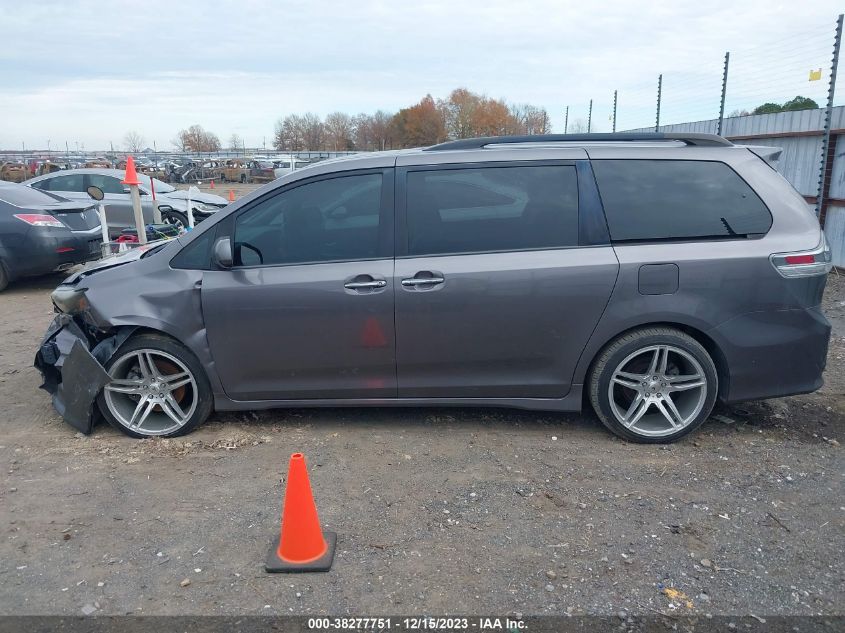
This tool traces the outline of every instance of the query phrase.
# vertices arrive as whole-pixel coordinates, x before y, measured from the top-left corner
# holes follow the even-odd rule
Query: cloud
[[[442,97],[458,85],[516,102],[528,102],[548,107],[555,128],[562,131],[564,108],[569,105],[571,118],[586,118],[589,99],[594,99],[594,123],[606,131],[614,89],[619,90],[620,128],[648,125],[653,121],[657,74],[664,73],[665,119],[708,118],[717,114],[723,51],[733,50],[729,106],[744,107],[768,96],[823,95],[825,81],[807,85],[808,69],[828,63],[837,6],[830,0],[805,4],[797,14],[793,2],[745,1],[606,2],[592,3],[539,0],[518,3],[501,0],[423,0],[416,2],[221,2],[60,2],[44,0],[30,3],[3,3],[0,18],[5,27],[0,62],[4,68],[4,87],[0,102],[0,147],[61,145],[78,141],[90,148],[119,144],[127,129],[137,130],[150,142],[166,147],[179,129],[198,122],[223,138],[237,131],[249,145],[260,146],[279,117],[295,112],[395,110],[415,102],[427,93]]]

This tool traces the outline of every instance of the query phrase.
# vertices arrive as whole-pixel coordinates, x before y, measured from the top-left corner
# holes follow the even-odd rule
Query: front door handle
[[[387,284],[386,280],[375,280],[371,281],[351,282],[344,283],[344,287],[352,290],[363,289],[382,288],[386,286]]]

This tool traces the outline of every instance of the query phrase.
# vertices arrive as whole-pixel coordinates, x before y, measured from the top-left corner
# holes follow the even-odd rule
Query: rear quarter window
[[[708,161],[672,160],[593,160],[592,164],[602,200],[612,241],[632,241],[706,239],[719,239],[764,234],[771,228],[772,217],[767,207],[746,182],[725,163]]]

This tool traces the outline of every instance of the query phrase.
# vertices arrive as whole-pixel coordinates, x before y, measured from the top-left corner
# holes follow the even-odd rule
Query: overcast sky
[[[122,147],[125,132],[136,129],[150,146],[168,150],[178,130],[197,122],[218,135],[225,146],[232,132],[241,135],[249,147],[270,146],[275,120],[292,113],[396,111],[429,93],[438,99],[459,85],[495,97],[547,107],[555,131],[563,132],[565,107],[570,106],[570,120],[586,119],[589,100],[594,98],[593,131],[610,131],[613,89],[619,90],[618,129],[653,125],[658,73],[664,75],[663,123],[714,118],[718,113],[723,55],[732,51],[727,111],[804,94],[824,103],[836,15],[843,7],[833,0],[787,1],[758,0],[630,2],[621,0],[601,2],[546,0],[285,1],[281,0],[100,2],[33,0],[0,0],[3,35],[0,45],[0,149],[59,148],[81,146],[88,150]],[[808,82],[809,70],[823,67],[823,81]]]

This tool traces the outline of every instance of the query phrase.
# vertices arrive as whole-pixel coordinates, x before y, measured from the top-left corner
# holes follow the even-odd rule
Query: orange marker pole
[[[154,224],[162,224],[162,219],[155,191],[154,178],[150,175],[150,181],[151,193],[153,208],[153,220]]]
[[[121,183],[129,186],[133,208],[138,240],[140,244],[147,244],[146,231],[138,186],[140,182],[137,175],[133,157],[128,155],[125,170],[125,178]]]

